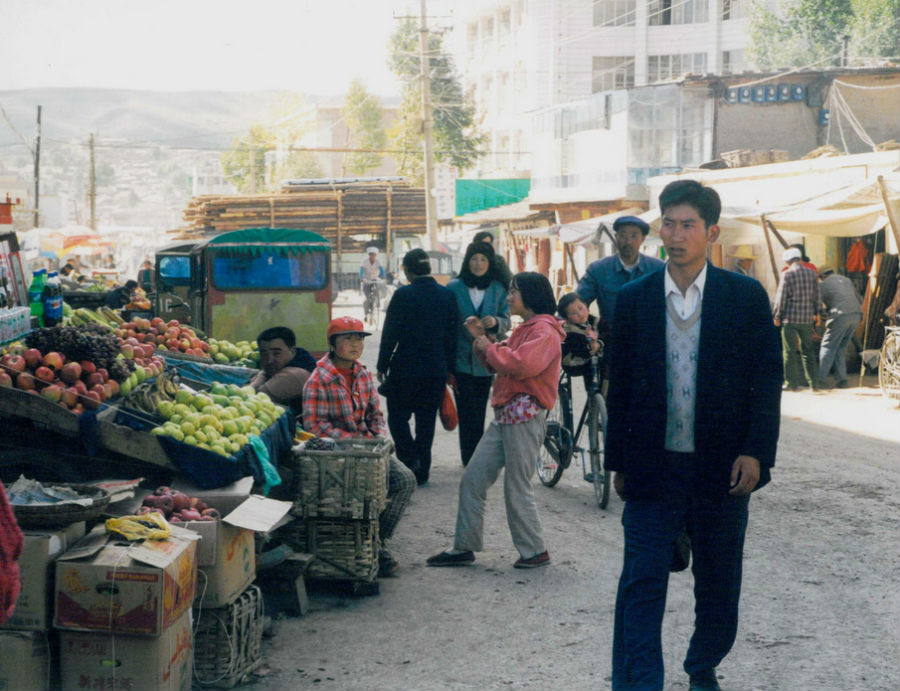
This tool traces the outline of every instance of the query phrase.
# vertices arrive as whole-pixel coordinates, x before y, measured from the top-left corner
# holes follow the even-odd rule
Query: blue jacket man
[[[597,300],[600,316],[608,325],[612,324],[615,310],[616,297],[619,290],[625,284],[662,268],[664,264],[661,260],[641,253],[640,248],[650,229],[648,224],[641,218],[634,216],[621,216],[613,224],[617,251],[615,255],[596,260],[589,265],[576,291],[589,307],[592,300]]]
[[[626,285],[619,291],[611,345],[606,467],[615,472],[615,489],[625,500],[623,519],[625,554],[615,610],[612,687],[614,691],[660,691],[664,685],[661,632],[670,564],[677,537],[686,530],[692,544],[696,602],[695,628],[684,664],[692,691],[718,691],[715,669],[731,648],[736,632],[741,580],[741,563],[750,492],[769,481],[779,432],[782,364],[767,294],[758,281],[711,266],[706,259],[708,246],[718,238],[719,199],[715,191],[691,180],[679,180],[666,187],[660,195],[662,222],[660,233],[669,258],[666,268]]]

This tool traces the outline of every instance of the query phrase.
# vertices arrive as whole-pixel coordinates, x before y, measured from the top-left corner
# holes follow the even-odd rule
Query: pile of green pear
[[[229,364],[254,368],[258,367],[259,355],[256,341],[239,341],[235,343],[220,339],[208,338],[209,348],[208,354],[217,364]]]
[[[175,400],[161,400],[156,407],[156,414],[167,421],[151,430],[151,434],[172,437],[178,441],[196,446],[230,457],[249,442],[249,435],[259,435],[270,426],[285,412],[284,408],[275,404],[266,393],[256,393],[250,385],[241,387],[231,384],[214,383],[208,391],[196,393],[185,387],[180,387],[175,395]]]

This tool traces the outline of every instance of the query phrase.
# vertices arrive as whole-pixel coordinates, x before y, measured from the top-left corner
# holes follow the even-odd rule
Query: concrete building
[[[568,129],[581,126],[585,119],[572,123],[567,114],[531,121],[534,113],[545,115],[564,104],[588,102],[587,110],[611,119],[616,106],[610,92],[666,81],[688,74],[722,74],[743,71],[747,21],[743,14],[747,0],[575,0],[498,0],[457,4],[458,20],[455,48],[466,86],[473,88],[479,115],[489,138],[490,155],[483,159],[476,174],[511,177],[517,172],[538,167],[531,153],[538,157],[536,141],[548,126]],[[554,152],[562,169],[567,169],[569,153],[563,147]]]

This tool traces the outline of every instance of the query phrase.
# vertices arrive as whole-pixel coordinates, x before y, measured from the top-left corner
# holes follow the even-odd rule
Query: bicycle
[[[590,378],[587,388],[587,398],[576,428],[573,424],[574,418],[573,408],[572,375],[565,368],[561,370],[556,404],[548,414],[545,438],[537,458],[537,474],[542,484],[552,488],[558,483],[576,451],[580,453],[584,478],[592,483],[599,508],[606,509],[609,500],[611,485],[611,473],[604,468],[604,437],[607,419],[606,405],[601,390],[598,355],[592,355],[589,366]],[[588,430],[588,449],[579,444],[586,425]],[[587,450],[590,461],[590,473],[587,467],[585,452]]]
[[[382,283],[382,279],[362,279],[362,285],[364,296],[364,320],[368,323],[376,330],[378,329],[381,309],[381,299],[380,288]]]

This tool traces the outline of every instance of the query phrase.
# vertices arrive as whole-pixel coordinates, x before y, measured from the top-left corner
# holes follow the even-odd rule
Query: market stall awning
[[[578,245],[591,245],[601,225],[606,225],[611,231],[614,221],[622,216],[637,215],[642,211],[638,208],[628,208],[611,213],[565,224],[559,226],[559,237],[562,242]]]

